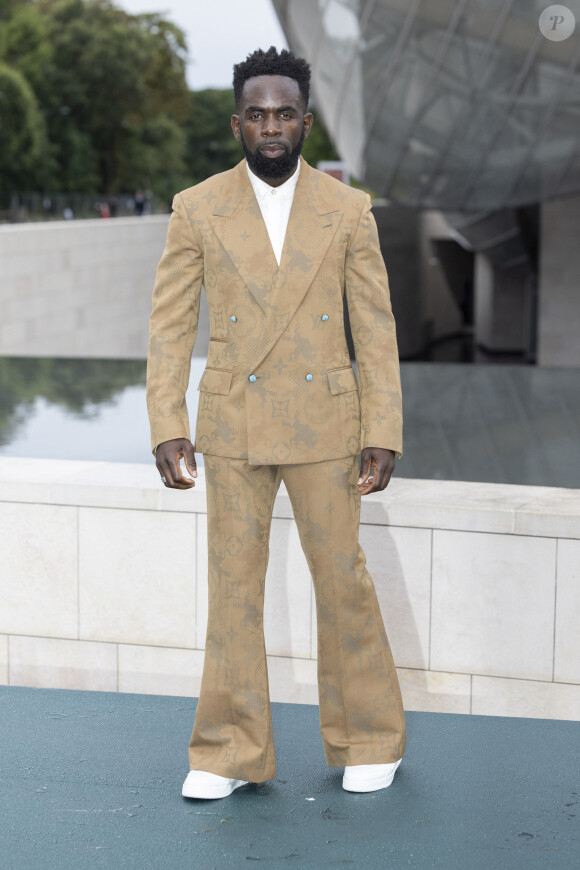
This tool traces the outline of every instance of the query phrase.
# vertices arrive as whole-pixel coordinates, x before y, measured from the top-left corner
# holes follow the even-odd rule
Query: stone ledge
[[[367,496],[362,503],[361,520],[362,524],[395,526],[580,539],[580,490],[542,487],[455,481],[412,480],[394,478],[386,492]],[[196,489],[188,492],[170,491],[161,486],[155,466],[140,464],[31,459],[0,457],[0,502],[15,502],[202,513],[206,512],[205,483],[203,467],[199,471]],[[292,508],[283,484],[274,507],[274,517],[292,518]]]
[[[139,223],[168,223],[170,214],[154,214],[152,215],[119,217],[105,221],[101,218],[78,218],[74,220],[60,220],[34,221],[19,223],[9,223],[0,225],[0,234],[7,235],[16,233],[32,235],[39,232],[46,234],[55,231],[79,232],[85,230],[89,232],[96,227],[103,228],[119,229],[120,227],[129,226]]]

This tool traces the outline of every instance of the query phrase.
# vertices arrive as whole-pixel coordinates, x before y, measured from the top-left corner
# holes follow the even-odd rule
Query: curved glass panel
[[[540,0],[272,0],[291,47],[313,64],[313,96],[338,149],[354,175],[384,197],[415,206],[459,211],[509,208],[580,191],[580,2],[568,0],[567,7],[578,19],[574,33],[558,42],[541,33],[538,18],[550,3]]]

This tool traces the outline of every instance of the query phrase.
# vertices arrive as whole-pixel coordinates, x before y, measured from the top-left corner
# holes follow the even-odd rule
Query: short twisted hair
[[[233,78],[234,98],[236,110],[238,109],[244,85],[247,80],[254,77],[266,75],[275,75],[284,76],[294,79],[298,84],[300,92],[304,102],[304,108],[307,109],[310,93],[311,68],[307,61],[288,50],[283,49],[278,53],[276,47],[272,46],[265,52],[259,49],[248,55],[245,61],[236,64],[233,68]]]

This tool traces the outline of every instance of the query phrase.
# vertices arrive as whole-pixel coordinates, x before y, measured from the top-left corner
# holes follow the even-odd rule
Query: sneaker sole
[[[208,799],[218,799],[227,797],[236,789],[244,785],[248,784],[247,781],[235,780],[232,784],[228,785],[198,788],[182,786],[182,796],[187,798]]]
[[[392,784],[396,771],[403,759],[399,759],[393,772],[386,776],[382,776],[372,780],[367,780],[363,782],[352,780],[343,775],[343,779],[342,786],[344,790],[352,792],[363,793],[370,792],[383,789],[388,787]]]

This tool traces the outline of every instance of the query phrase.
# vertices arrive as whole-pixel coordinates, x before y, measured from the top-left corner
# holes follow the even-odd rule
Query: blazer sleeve
[[[380,248],[376,223],[371,211],[370,197],[366,195],[357,229],[347,251],[345,278],[347,303],[356,358],[361,408],[362,436],[361,449],[367,447],[379,447],[393,450],[399,458],[402,454],[402,401],[399,363],[395,324],[391,306],[388,276]]]
[[[185,397],[190,375],[191,357],[197,333],[201,290],[203,278],[203,249],[200,238],[189,219],[182,197],[179,193],[173,200],[173,211],[169,224],[166,246],[158,267],[153,296],[153,305],[150,320],[146,394],[151,431],[151,445],[154,452],[158,444],[171,439],[183,437],[190,438],[189,421]]]

